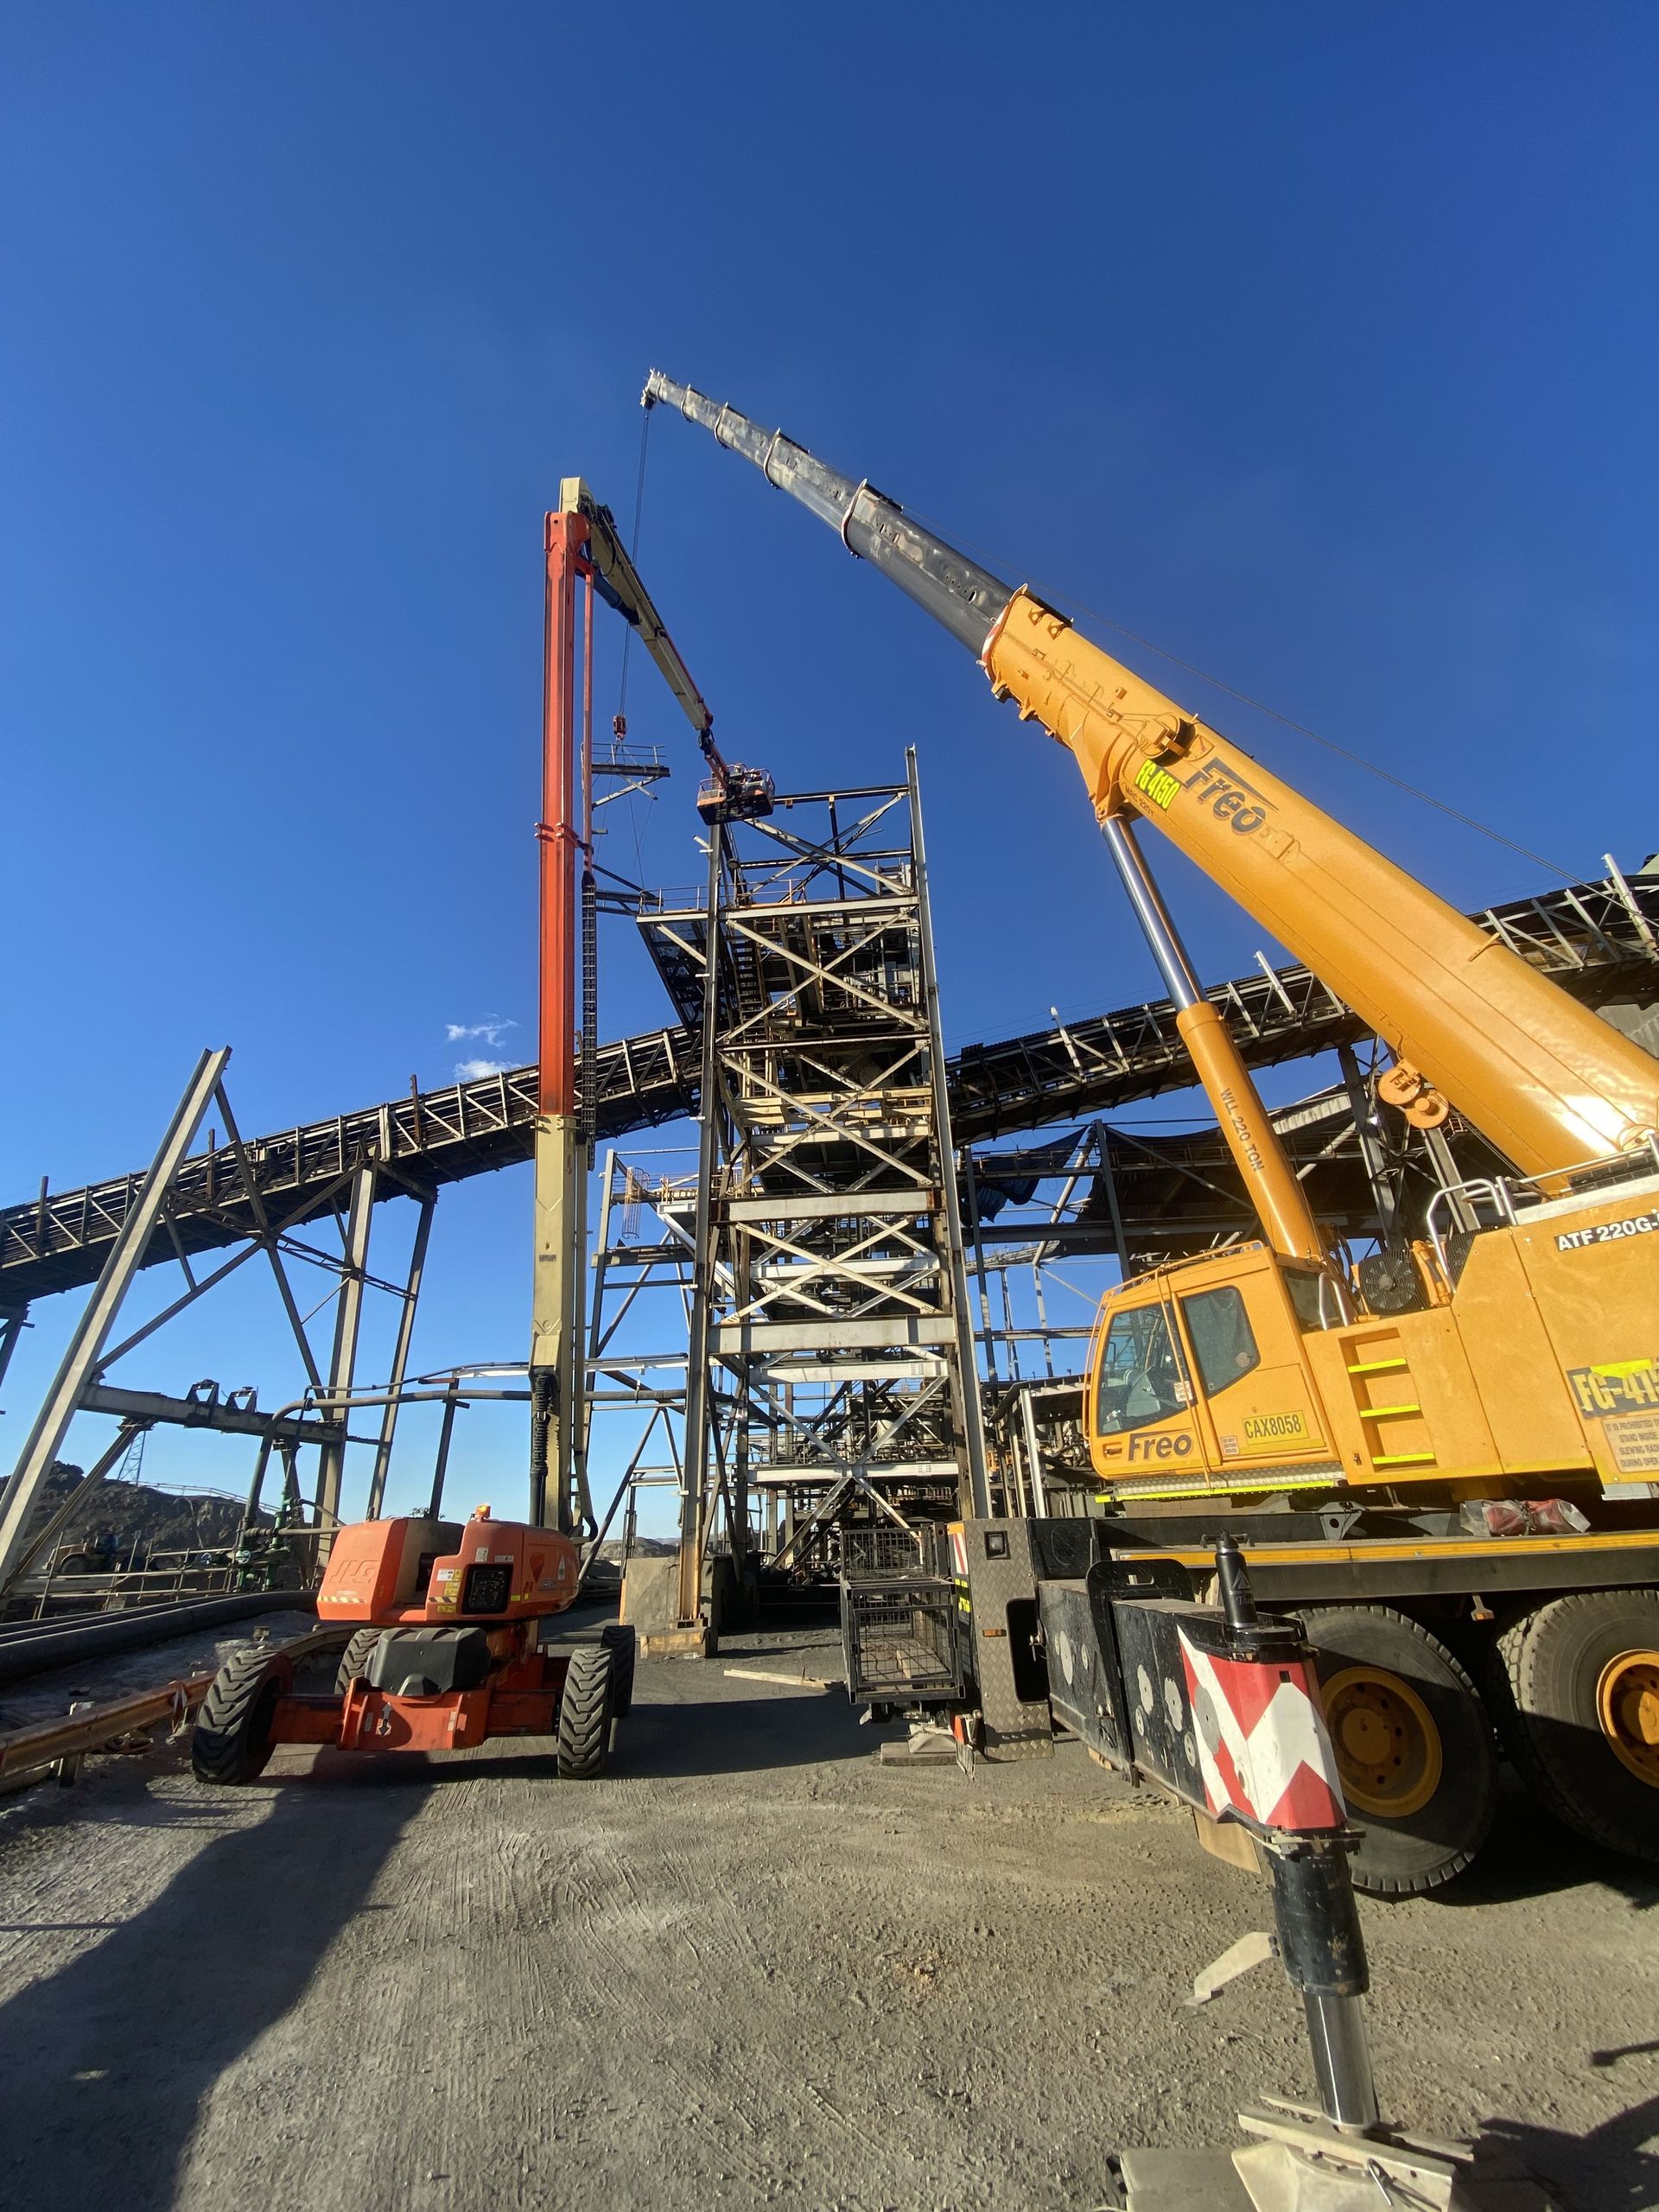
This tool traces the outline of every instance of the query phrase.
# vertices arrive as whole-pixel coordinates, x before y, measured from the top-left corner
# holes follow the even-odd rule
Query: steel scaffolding
[[[753,1541],[752,1502],[776,1565],[795,1566],[836,1522],[879,1516],[893,1522],[984,1509],[984,1462],[913,755],[906,784],[780,797],[766,819],[718,823],[710,837],[709,886],[700,903],[667,894],[639,916],[649,948],[683,1017],[702,1034],[699,1173],[689,1194],[658,1194],[655,1211],[677,1242],[689,1237],[690,1302],[680,1617],[696,1619],[702,1560],[720,1530],[741,1559]]]

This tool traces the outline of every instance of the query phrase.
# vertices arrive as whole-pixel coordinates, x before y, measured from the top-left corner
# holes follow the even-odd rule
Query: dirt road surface
[[[1094,2206],[1109,2148],[1234,2141],[1233,2112],[1259,2092],[1312,2093],[1300,2024],[1277,1967],[1259,1968],[1198,2012],[1182,2005],[1194,1972],[1265,1916],[1259,1885],[1205,1858],[1180,1814],[1105,1777],[1072,1745],[1044,1763],[893,1771],[842,1697],[726,1675],[726,1663],[835,1673],[835,1646],[799,1635],[747,1640],[715,1662],[648,1664],[609,1777],[559,1784],[540,1748],[408,1762],[284,1751],[250,1790],[198,1787],[181,1751],[93,1762],[76,1790],[39,1789],[0,1807],[0,2202],[44,2212],[271,2207],[271,2212],[577,2212],[795,2204],[864,2212]],[[1419,2127],[1512,2142],[1580,2212],[1659,2208],[1659,1884],[1567,1841],[1517,1800],[1481,1873],[1436,1901],[1363,1908],[1376,1984],[1370,2022],[1384,2106]]]

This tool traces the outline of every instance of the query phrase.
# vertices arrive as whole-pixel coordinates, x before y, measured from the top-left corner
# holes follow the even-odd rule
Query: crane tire
[[[1659,1742],[1656,1742],[1656,1694],[1659,1693],[1659,1590],[1630,1587],[1579,1593],[1548,1600],[1522,1615],[1497,1639],[1492,1697],[1505,1747],[1527,1787],[1564,1823],[1593,1842],[1648,1863],[1659,1862]]]
[[[636,1631],[630,1624],[611,1623],[601,1630],[601,1644],[612,1652],[612,1711],[617,1719],[627,1717],[632,1707],[637,1649]]]
[[[243,1786],[254,1782],[267,1764],[272,1748],[271,1723],[276,1702],[292,1688],[293,1663],[286,1653],[255,1650],[235,1656],[220,1669],[197,1716],[192,1739],[192,1767],[197,1780],[215,1786]]]
[[[1424,1894],[1444,1885],[1469,1865],[1487,1839],[1497,1801],[1498,1758],[1493,1728],[1473,1681],[1446,1646],[1420,1623],[1387,1605],[1359,1605],[1300,1609],[1298,1615],[1315,1656],[1325,1713],[1351,1822],[1363,1832],[1351,1864],[1355,1888],[1385,1899]]]
[[[335,1681],[335,1694],[343,1695],[354,1680],[365,1674],[368,1663],[385,1630],[377,1625],[355,1630],[347,1643],[339,1662]]]
[[[613,1651],[602,1644],[580,1646],[571,1656],[560,1701],[556,1736],[557,1769],[562,1779],[594,1779],[603,1773],[607,1759],[613,1710]]]

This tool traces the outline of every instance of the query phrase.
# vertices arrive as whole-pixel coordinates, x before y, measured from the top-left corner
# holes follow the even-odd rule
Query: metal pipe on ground
[[[74,1770],[61,1771],[67,1761],[78,1763],[84,1755],[119,1741],[121,1738],[162,1721],[172,1721],[175,1733],[205,1699],[216,1676],[206,1671],[105,1703],[76,1705],[67,1718],[44,1721],[0,1734],[0,1791],[43,1779],[54,1767],[60,1770],[60,1779],[74,1779]],[[291,1657],[332,1649],[344,1643],[342,1630],[324,1628],[288,1643],[283,1648]]]
[[[41,1723],[0,1735],[0,1789],[43,1779],[53,1767],[103,1747],[134,1732],[168,1720],[179,1729],[206,1696],[214,1678],[211,1673],[172,1681],[156,1688],[105,1704],[78,1707],[67,1719]]]

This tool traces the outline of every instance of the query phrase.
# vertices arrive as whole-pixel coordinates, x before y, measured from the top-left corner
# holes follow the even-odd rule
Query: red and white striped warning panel
[[[1344,1826],[1345,1815],[1333,1754],[1314,1685],[1306,1666],[1211,1657],[1179,1633],[1199,1766],[1209,1809],[1217,1817],[1231,1810],[1270,1827],[1294,1830],[1328,1829]]]

